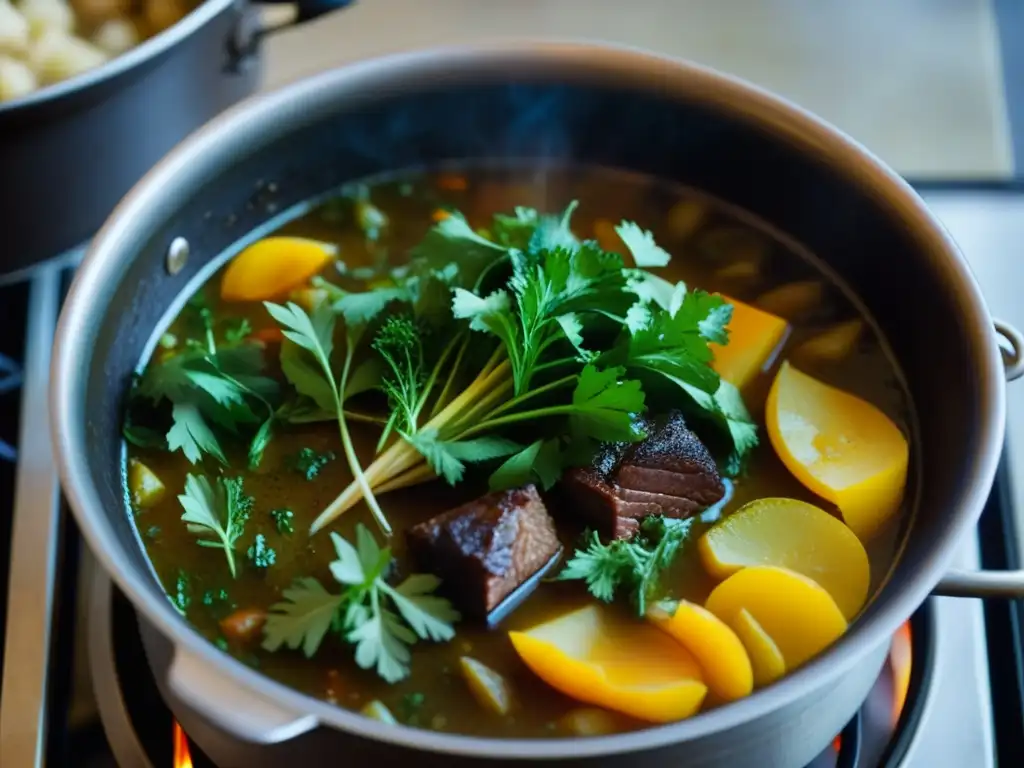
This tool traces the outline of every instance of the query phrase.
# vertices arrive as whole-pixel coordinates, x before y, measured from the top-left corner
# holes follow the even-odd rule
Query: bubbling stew
[[[690,190],[609,169],[468,167],[413,171],[348,186],[238,251],[183,304],[132,386],[124,424],[126,497],[142,543],[174,607],[222,651],[299,690],[390,723],[489,737],[589,736],[678,720],[739,699],[795,670],[835,642],[856,618],[893,563],[907,517],[909,403],[876,329],[849,294],[799,246],[742,213]]]

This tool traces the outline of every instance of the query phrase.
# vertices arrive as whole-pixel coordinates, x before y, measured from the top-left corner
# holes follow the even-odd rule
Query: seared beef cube
[[[624,452],[612,479],[623,488],[688,498],[703,508],[721,499],[724,491],[714,460],[707,449],[692,431],[688,429],[682,416],[678,411],[674,411],[663,421],[654,425],[644,440],[632,445]]]
[[[522,488],[489,494],[437,516],[410,529],[407,534],[410,550],[421,566],[440,577],[465,613],[484,617],[514,590],[550,561],[561,550],[554,524],[534,486],[528,485]]]
[[[629,538],[635,533],[642,518],[652,515],[680,518],[690,517],[717,502],[724,496],[724,487],[711,455],[693,432],[689,430],[680,412],[673,412],[658,422],[648,420],[645,424],[649,436],[635,444],[617,444],[603,447],[590,467],[568,470],[562,481],[564,491],[575,502],[584,517],[601,532],[614,538]]]

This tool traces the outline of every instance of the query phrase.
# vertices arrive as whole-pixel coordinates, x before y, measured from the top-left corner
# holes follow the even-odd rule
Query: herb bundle
[[[338,419],[344,453],[355,479],[313,522],[313,533],[364,499],[384,532],[391,532],[375,495],[441,477],[453,485],[463,479],[467,464],[504,460],[489,477],[493,490],[534,482],[550,488],[566,466],[588,462],[599,442],[643,439],[636,415],[681,407],[718,429],[732,447],[729,464],[733,469],[757,442],[756,430],[737,391],[714,372],[709,342],[725,343],[732,307],[720,297],[665,280],[647,269],[666,266],[671,259],[647,231],[627,221],[615,229],[631,255],[634,266],[592,241],[579,241],[571,231],[572,204],[559,216],[542,215],[532,209],[518,208],[510,215],[496,215],[487,231],[476,232],[461,214],[453,213],[430,230],[405,264],[375,277],[366,290],[350,291],[321,281],[329,298],[308,312],[296,304],[266,304],[287,339],[281,353],[282,369],[301,398],[296,408]],[[375,459],[363,468],[348,436],[346,400],[373,391],[384,394],[389,409],[378,417],[362,417],[382,425]],[[331,360],[336,315],[344,320],[345,349],[341,364]]]

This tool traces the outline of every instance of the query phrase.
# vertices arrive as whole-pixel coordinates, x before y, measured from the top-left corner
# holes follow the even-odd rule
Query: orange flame
[[[181,726],[175,721],[173,725],[173,747],[174,757],[173,768],[193,768],[193,763],[191,758],[189,746],[187,738]]]
[[[907,699],[912,665],[912,656],[911,629],[909,621],[903,624],[893,637],[890,653],[890,661],[893,671],[894,686],[893,719],[894,724],[898,721]]]

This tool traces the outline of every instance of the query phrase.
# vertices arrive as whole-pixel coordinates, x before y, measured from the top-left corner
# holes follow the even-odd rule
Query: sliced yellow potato
[[[360,711],[364,716],[389,724],[398,724],[390,710],[381,702],[375,699],[363,706]]]
[[[849,357],[853,352],[864,328],[864,322],[859,319],[853,319],[836,325],[803,342],[794,350],[793,355],[798,356],[801,360],[814,361],[834,362]]]
[[[788,569],[771,566],[752,566],[738,571],[716,587],[707,599],[706,608],[727,623],[735,618],[741,610],[746,609],[779,648],[785,661],[786,669],[793,670],[823,650],[843,634],[848,626],[845,618],[828,592],[811,579]]]
[[[722,378],[741,389],[759,374],[778,351],[789,332],[789,326],[785,320],[727,296],[722,297],[734,307],[732,317],[727,327],[729,338],[728,345],[708,344],[714,355],[712,366]]]
[[[750,502],[711,528],[699,539],[698,547],[705,569],[713,576],[722,579],[747,566],[760,565],[782,566],[812,579],[827,590],[849,621],[858,613],[866,601],[870,582],[870,567],[867,553],[857,536],[840,521],[820,508],[802,501],[784,498],[766,498]]]
[[[128,486],[132,502],[136,509],[144,509],[154,506],[163,498],[166,492],[166,487],[157,475],[146,465],[135,458],[130,458],[128,469]]]
[[[221,298],[227,301],[261,301],[272,300],[287,296],[289,292],[303,285],[334,259],[338,249],[332,244],[300,237],[279,236],[265,238],[249,246],[236,256],[227,267],[221,282]]]
[[[595,705],[651,722],[667,722],[689,717],[698,711],[707,693],[699,665],[691,653],[665,633],[644,622],[619,620],[602,607],[591,605],[564,615],[524,632],[510,632],[510,638],[516,651],[527,666],[550,686],[581,702]]]
[[[702,669],[705,682],[711,692],[722,701],[730,701],[750,695],[753,685],[753,674],[750,659],[742,643],[733,630],[722,620],[701,606],[687,601],[680,601],[672,614],[660,606],[651,610],[648,617],[653,623],[683,645],[696,658]]]
[[[464,656],[459,659],[462,674],[473,696],[482,707],[498,715],[505,715],[510,711],[512,704],[512,696],[510,687],[505,677],[481,662],[468,656]]]
[[[782,677],[786,670],[785,662],[781,652],[775,643],[746,609],[741,609],[732,622],[732,626],[748,653],[752,666],[755,687],[763,687]]]
[[[870,403],[806,375],[787,363],[783,363],[770,390],[766,407],[766,427],[773,448],[791,473],[811,491],[833,503],[839,508],[847,525],[863,540],[868,539],[897,512],[901,505],[906,481],[909,453],[907,440],[891,420]]]

